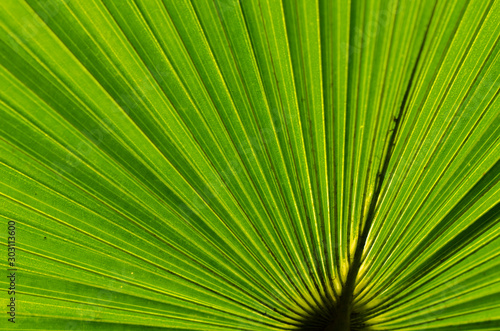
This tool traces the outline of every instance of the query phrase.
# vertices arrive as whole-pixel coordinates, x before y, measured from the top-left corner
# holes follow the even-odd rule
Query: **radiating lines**
[[[337,328],[356,330],[449,330],[463,324],[466,330],[495,329],[500,323],[495,314],[500,312],[500,240],[500,78],[500,1],[385,0],[156,0],[112,1],[21,0],[0,2],[0,221],[16,220],[19,234],[19,298],[26,329],[65,329],[70,324],[102,330],[329,330]],[[29,16],[35,33],[24,31]]]

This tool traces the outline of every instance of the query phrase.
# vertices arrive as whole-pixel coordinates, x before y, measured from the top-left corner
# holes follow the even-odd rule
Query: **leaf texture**
[[[335,310],[345,296],[346,284],[353,280],[351,330],[496,330],[500,328],[500,3],[496,0],[365,0],[5,0],[0,2],[0,225],[6,229],[10,220],[16,222],[16,325],[2,319],[0,330],[322,330],[335,320]],[[2,230],[2,249],[7,252],[9,232]],[[9,303],[7,293],[2,293],[2,306]],[[2,276],[3,289],[8,288],[8,278]]]

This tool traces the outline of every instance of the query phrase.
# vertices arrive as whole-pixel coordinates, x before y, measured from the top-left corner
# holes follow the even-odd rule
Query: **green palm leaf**
[[[3,252],[2,305],[16,315],[4,314],[1,330],[500,330],[500,0],[317,0],[4,0],[0,2],[0,214]]]

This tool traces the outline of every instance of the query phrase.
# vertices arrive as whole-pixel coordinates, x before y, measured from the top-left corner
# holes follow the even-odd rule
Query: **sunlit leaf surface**
[[[0,227],[2,251],[1,305],[9,304],[8,225],[15,222],[16,313],[14,324],[4,312],[0,325],[1,330],[466,330],[500,330],[500,0],[0,0]]]

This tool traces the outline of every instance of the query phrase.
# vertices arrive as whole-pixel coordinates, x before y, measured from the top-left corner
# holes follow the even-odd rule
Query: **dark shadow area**
[[[320,314],[321,313],[316,313],[309,316],[305,319],[302,322],[300,326],[298,326],[296,330],[303,331],[312,331],[321,330],[321,331],[325,330],[326,326],[332,322],[323,315],[326,313]]]
[[[295,329],[298,331],[315,331],[336,330],[336,328],[331,326],[335,323],[335,317],[337,314],[334,308],[326,308],[321,312],[316,312],[312,314],[303,320],[301,324]],[[364,322],[364,317],[361,312],[353,311],[350,315],[349,319],[350,323],[349,331],[357,331],[366,330],[366,325]],[[325,315],[331,316],[326,319]],[[338,331],[342,331],[344,330],[338,329]]]

